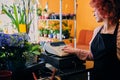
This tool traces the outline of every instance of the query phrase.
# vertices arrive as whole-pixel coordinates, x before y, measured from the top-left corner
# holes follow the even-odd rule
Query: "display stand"
[[[72,28],[74,33],[73,33],[74,35],[72,35],[72,37],[71,36],[69,40],[71,39],[71,41],[73,41],[74,42],[74,47],[76,47],[76,5],[77,5],[77,0],[73,0],[74,3],[73,3],[73,6],[74,8],[73,9],[74,9],[74,12],[72,14],[69,13],[67,14],[65,13],[64,15],[62,11],[63,8],[63,0],[59,0],[59,4],[61,5],[59,6],[59,14],[56,16],[56,14],[53,14],[52,17],[49,18],[47,18],[45,16],[42,16],[38,19],[39,21],[46,21],[46,26],[48,26],[48,25],[50,21],[59,21],[59,35],[58,36],[59,36],[59,38],[57,38],[60,41],[64,40],[64,38],[63,38],[63,31],[62,30],[64,30],[62,29],[62,26],[65,25],[63,24],[63,21],[67,21],[67,22],[70,21],[70,22],[73,21],[72,26],[73,28]],[[47,2],[46,5],[48,10],[48,5],[49,3]],[[73,15],[71,19],[71,15]],[[54,17],[53,15],[55,15]],[[66,15],[68,15],[67,17]],[[68,23],[70,25],[70,23]],[[71,5],[69,4],[69,5]],[[70,16],[68,17],[68,16]],[[73,17],[73,16],[75,16]],[[69,14],[70,14],[70,15]],[[66,38],[65,39],[66,39]],[[68,38],[67,39],[68,39]]]

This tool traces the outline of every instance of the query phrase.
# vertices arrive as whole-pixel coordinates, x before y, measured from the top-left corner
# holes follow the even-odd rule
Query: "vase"
[[[38,56],[34,54],[27,54],[26,57],[26,61],[25,65],[27,66],[31,65],[35,63],[37,63],[37,58]]]
[[[12,80],[12,71],[6,70],[0,70],[0,80]]]
[[[19,24],[19,32],[22,33],[26,33],[26,24]]]

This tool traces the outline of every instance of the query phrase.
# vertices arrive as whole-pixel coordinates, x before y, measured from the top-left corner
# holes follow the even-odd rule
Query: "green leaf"
[[[1,56],[0,54],[0,58],[6,57],[5,56],[4,52]]]
[[[40,46],[38,45],[33,45],[32,50],[33,51],[38,50],[39,52]]]
[[[25,14],[23,13],[21,13],[20,16],[19,24],[25,24]]]
[[[25,21],[25,14],[23,10],[19,7],[18,7],[20,14],[20,21],[19,19],[20,22],[18,23],[22,24],[26,24]]]
[[[38,51],[34,51],[31,53],[37,54],[35,55],[39,55],[42,54]]]
[[[17,7],[13,4],[13,7],[15,19],[15,24],[19,32],[19,24],[18,15],[18,11]]]

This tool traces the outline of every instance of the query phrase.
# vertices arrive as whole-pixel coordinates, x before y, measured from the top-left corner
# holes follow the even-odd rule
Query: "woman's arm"
[[[82,60],[93,60],[93,56],[91,52],[91,51],[79,49],[75,49],[76,53],[77,56]]]
[[[73,46],[68,45],[66,46],[62,49],[62,50],[67,53],[71,54],[75,54],[82,60],[84,60],[89,59],[89,60],[93,59],[92,53],[89,51],[76,48],[71,47]]]

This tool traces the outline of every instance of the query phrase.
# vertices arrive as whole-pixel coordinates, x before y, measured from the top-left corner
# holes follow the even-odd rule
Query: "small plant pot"
[[[53,34],[52,33],[48,35],[49,38],[53,38]]]
[[[0,70],[0,80],[12,80],[12,72],[7,70]]]

